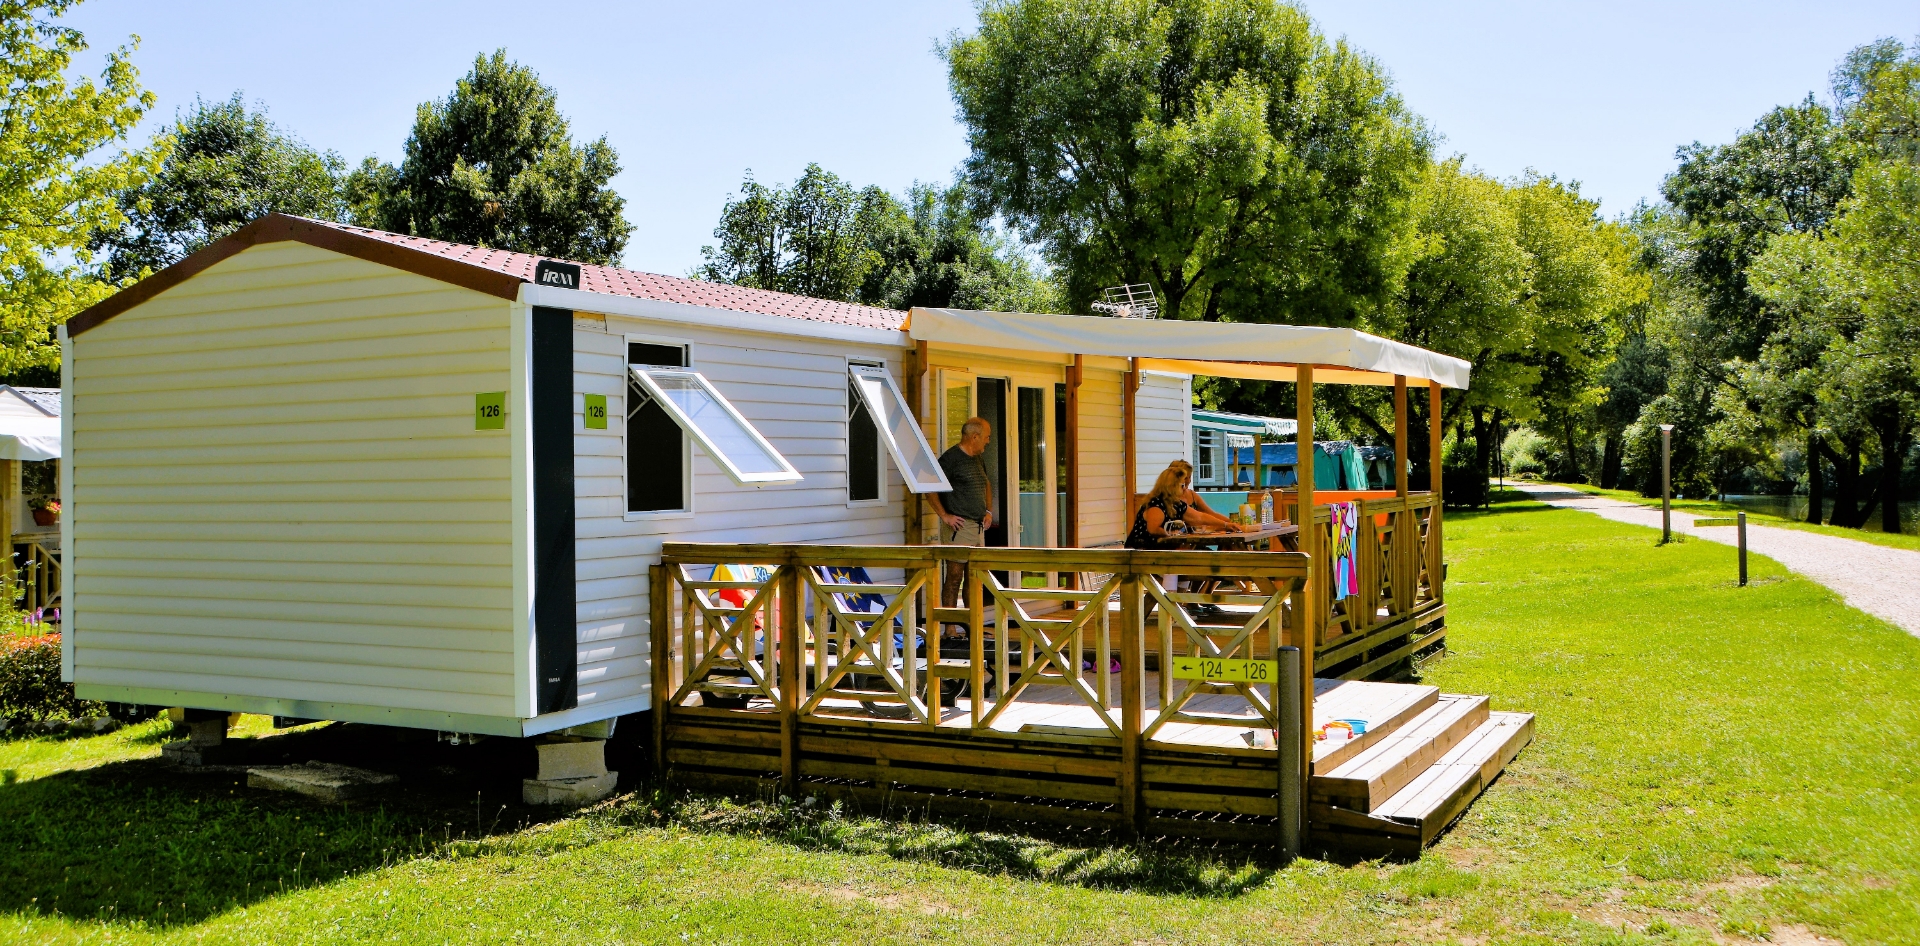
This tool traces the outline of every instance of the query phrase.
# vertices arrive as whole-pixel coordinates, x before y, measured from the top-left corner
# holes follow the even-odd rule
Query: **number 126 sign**
[[[1278,662],[1270,660],[1236,659],[1195,656],[1177,656],[1171,659],[1172,678],[1221,682],[1267,684],[1276,682],[1278,677]]]

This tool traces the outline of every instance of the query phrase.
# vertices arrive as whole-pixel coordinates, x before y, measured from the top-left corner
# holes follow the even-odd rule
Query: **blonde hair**
[[[1182,487],[1191,474],[1191,466],[1177,459],[1158,475],[1152,489],[1148,495],[1148,501],[1158,498],[1168,501],[1179,499]]]

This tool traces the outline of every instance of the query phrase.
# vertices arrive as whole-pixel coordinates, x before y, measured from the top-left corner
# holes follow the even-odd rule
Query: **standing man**
[[[992,430],[985,419],[973,416],[963,424],[960,442],[939,456],[939,463],[952,487],[950,492],[928,494],[940,524],[941,544],[976,547],[984,546],[984,531],[992,525],[992,485],[982,458]],[[956,606],[965,567],[949,560],[945,565],[941,597],[943,606]]]

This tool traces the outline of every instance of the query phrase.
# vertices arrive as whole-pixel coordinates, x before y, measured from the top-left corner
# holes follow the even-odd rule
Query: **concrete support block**
[[[363,796],[398,781],[396,776],[346,766],[311,761],[304,765],[274,766],[248,769],[248,787],[295,792],[329,803],[340,802]]]
[[[618,772],[607,772],[597,776],[555,779],[523,779],[523,801],[529,805],[578,807],[594,803],[611,796],[617,784]]]
[[[188,738],[164,744],[161,757],[179,764],[193,766],[230,763],[236,761],[238,746],[228,746],[227,735],[230,720],[227,715],[209,714],[195,718],[191,716],[183,723]],[[186,711],[191,714],[201,711]]]
[[[602,777],[607,774],[604,740],[582,740],[578,741],[551,741],[538,744],[539,764],[537,779],[541,781]]]

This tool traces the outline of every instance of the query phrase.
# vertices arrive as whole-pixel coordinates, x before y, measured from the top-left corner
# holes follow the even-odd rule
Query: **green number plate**
[[[1737,518],[1697,518],[1693,521],[1693,525],[1697,527],[1705,527],[1736,526],[1738,521]]]
[[[504,430],[506,392],[494,392],[476,394],[475,430]]]
[[[590,394],[583,394],[583,415],[584,427],[588,429],[599,429],[603,430],[607,428],[607,399],[606,395]]]
[[[1207,658],[1209,657],[1177,657],[1172,658],[1172,676],[1176,679],[1182,679],[1240,683],[1271,684],[1278,679],[1278,661],[1267,660]]]

